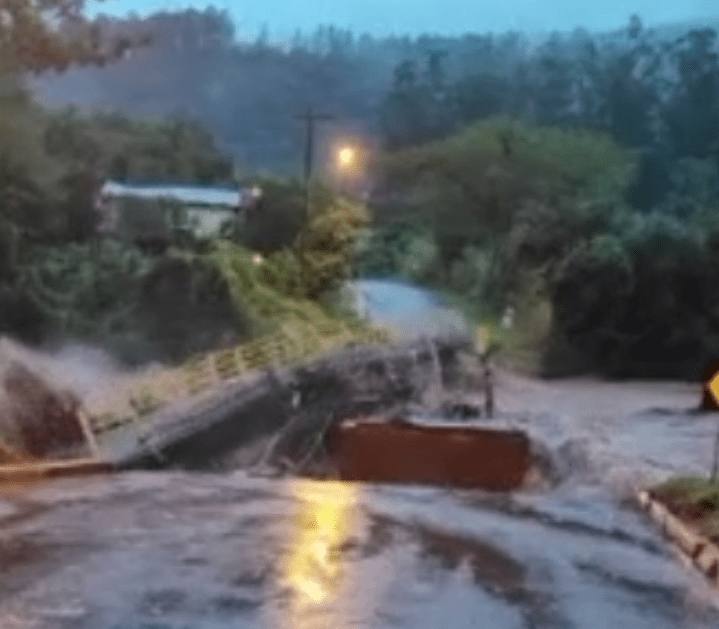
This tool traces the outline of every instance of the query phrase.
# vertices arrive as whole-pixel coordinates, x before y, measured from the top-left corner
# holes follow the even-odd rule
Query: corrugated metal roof
[[[109,181],[102,186],[101,195],[111,197],[126,197],[146,199],[158,199],[172,200],[188,204],[192,204],[216,206],[238,207],[242,205],[243,198],[247,195],[246,191],[219,188],[161,185],[132,185]]]

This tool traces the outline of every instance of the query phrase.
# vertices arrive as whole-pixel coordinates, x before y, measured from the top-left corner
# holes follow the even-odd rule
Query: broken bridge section
[[[188,469],[223,469],[253,465],[261,461],[266,451],[248,455],[248,450],[275,436],[271,453],[263,462],[272,465],[284,458],[291,463],[299,463],[316,441],[332,424],[349,416],[386,411],[422,401],[423,394],[436,377],[436,366],[425,341],[393,347],[381,346],[345,349],[334,355],[300,367],[270,370],[250,382],[230,384],[195,402],[162,410],[149,420],[138,444],[118,454],[117,463],[123,467],[180,467]],[[458,352],[468,347],[463,339],[436,340],[443,363],[444,381],[452,381]]]
[[[318,478],[478,487],[494,490],[511,490],[522,484],[536,457],[531,441],[523,432],[502,427],[447,424],[448,418],[437,420],[433,426],[397,421],[415,409],[425,408],[427,389],[439,386],[447,395],[467,380],[462,369],[462,355],[473,351],[464,339],[446,338],[420,341],[392,347],[367,347],[347,349],[315,363],[294,369],[274,370],[258,377],[254,382],[226,387],[194,405],[164,410],[150,421],[140,443],[117,460],[119,468],[169,468],[209,471],[248,468],[270,472],[285,471]],[[347,418],[364,418],[375,416],[376,423],[347,424]]]
[[[8,370],[4,382],[10,412],[22,437],[23,450],[18,455],[7,446],[2,451],[4,469],[15,476],[29,464],[44,466],[42,476],[132,468],[210,471],[247,468],[269,472],[287,472],[319,478],[484,487],[499,490],[513,489],[522,483],[533,460],[530,440],[521,432],[495,426],[448,427],[451,395],[467,387],[467,356],[472,354],[471,342],[460,337],[417,340],[394,346],[380,345],[351,347],[302,366],[269,368],[164,407],[112,434],[101,434],[99,446],[78,400],[69,394],[53,391],[41,378],[18,363]],[[435,426],[409,424],[413,409],[433,415]],[[346,419],[371,417],[380,418],[373,424],[349,427]]]

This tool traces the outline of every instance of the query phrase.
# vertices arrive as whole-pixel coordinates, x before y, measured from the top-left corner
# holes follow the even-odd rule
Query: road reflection
[[[297,511],[292,520],[294,535],[283,569],[283,582],[294,592],[291,607],[292,622],[287,625],[293,627],[302,627],[309,611],[315,607],[332,602],[337,598],[342,587],[347,565],[341,558],[342,550],[356,532],[357,518],[358,486],[352,483],[334,482],[322,482],[299,479],[292,481],[290,489],[298,504]]]

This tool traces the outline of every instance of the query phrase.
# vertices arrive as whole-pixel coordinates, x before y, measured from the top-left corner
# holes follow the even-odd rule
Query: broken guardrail
[[[160,370],[148,373],[141,381],[98,408],[89,403],[85,408],[93,434],[100,434],[130,424],[139,425],[148,416],[166,405],[179,399],[207,392],[223,384],[253,373],[257,373],[268,369],[299,364],[308,359],[315,359],[339,347],[390,342],[390,335],[386,330],[363,327],[352,328],[340,322],[324,322],[320,324],[312,324],[305,322],[287,322],[281,326],[278,332],[234,348],[221,350],[190,359],[179,368]]]

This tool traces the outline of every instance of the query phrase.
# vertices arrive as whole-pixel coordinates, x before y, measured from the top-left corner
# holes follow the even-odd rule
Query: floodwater
[[[340,627],[442,629],[446,627],[539,628],[698,628],[719,626],[719,613],[702,578],[682,564],[640,513],[596,487],[564,489],[547,495],[489,495],[415,487],[362,486],[357,484],[252,478],[243,473],[216,475],[172,472],[134,473],[112,478],[62,482],[24,494],[21,501],[8,500],[0,540],[0,625],[5,629],[20,627],[123,629],[196,628],[336,628]]]
[[[375,323],[391,330],[397,335],[407,338],[423,335],[432,335],[452,333],[466,333],[468,329],[467,323],[458,312],[443,305],[438,297],[430,291],[398,281],[374,279],[366,279],[349,283],[348,288],[354,295],[356,309]]]
[[[241,471],[214,474],[176,471],[136,472],[85,479],[69,479],[0,494],[0,629],[80,629],[454,629],[485,627],[493,629],[719,628],[719,595],[700,574],[685,564],[631,499],[636,487],[676,472],[706,472],[710,467],[717,416],[686,412],[699,401],[700,387],[682,383],[612,383],[580,378],[546,382],[502,372],[497,376],[497,421],[522,427],[553,456],[554,484],[502,494],[423,487],[393,486],[260,477]]]
[[[554,486],[501,494],[422,487],[392,486],[256,477],[242,471],[217,474],[174,471],[138,472],[88,479],[68,479],[7,494],[0,501],[0,628],[207,629],[231,628],[281,629],[394,628],[437,629],[472,627],[510,628],[719,628],[719,597],[700,574],[684,564],[648,519],[629,499],[636,484],[674,472],[708,470],[717,417],[682,412],[696,398],[697,388],[680,384],[644,383],[600,383],[581,379],[547,383],[500,373],[498,389],[500,420],[525,426],[555,457],[558,477]]]

